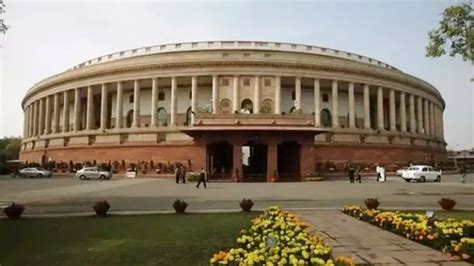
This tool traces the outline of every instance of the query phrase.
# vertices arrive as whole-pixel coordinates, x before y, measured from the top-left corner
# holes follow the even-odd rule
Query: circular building
[[[378,162],[386,165],[445,160],[446,152],[443,131],[443,113],[445,103],[441,95],[432,85],[382,62],[360,55],[332,49],[306,45],[272,42],[236,41],[211,41],[159,45],[119,52],[92,59],[39,82],[28,91],[22,102],[24,113],[24,137],[20,159],[38,162],[47,159],[69,163],[92,161],[125,166],[133,163],[140,165],[142,169],[153,169],[171,164],[182,163],[194,171],[205,168],[211,177],[243,181],[300,180],[302,176],[329,168],[341,168],[349,160],[369,167]]]

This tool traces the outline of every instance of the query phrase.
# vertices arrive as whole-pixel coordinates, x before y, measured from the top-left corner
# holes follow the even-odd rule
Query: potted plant
[[[448,198],[440,198],[442,199],[438,201],[439,205],[445,210],[452,210],[456,204],[457,202],[455,200]]]
[[[96,202],[93,208],[94,210],[98,216],[106,216],[108,211],[110,207],[110,204],[105,200]]]
[[[3,210],[9,219],[14,220],[19,219],[25,209],[25,208],[23,205],[19,204],[17,204],[13,202],[10,206],[7,207]]]
[[[377,209],[377,208],[380,204],[380,202],[376,199],[378,198],[367,198],[364,202],[368,210],[369,209]]]
[[[184,200],[176,199],[174,203],[173,204],[173,208],[175,209],[176,213],[184,213],[186,208],[187,208],[188,205]]]
[[[244,198],[239,204],[242,210],[242,211],[246,212],[250,212],[252,207],[254,204],[252,200],[250,199],[246,199]]]

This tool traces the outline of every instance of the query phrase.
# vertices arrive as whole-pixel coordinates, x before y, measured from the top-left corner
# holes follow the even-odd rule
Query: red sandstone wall
[[[125,147],[70,147],[66,148],[31,151],[24,151],[20,153],[20,159],[25,160],[39,162],[43,154],[57,162],[63,161],[68,163],[71,159],[74,162],[92,161],[95,160],[99,163],[106,163],[110,161],[116,161],[120,162],[124,159],[126,163],[136,163],[139,161],[148,161],[152,160],[157,163],[177,162],[191,160],[192,166],[195,171],[205,166],[205,148],[198,146],[129,146]]]

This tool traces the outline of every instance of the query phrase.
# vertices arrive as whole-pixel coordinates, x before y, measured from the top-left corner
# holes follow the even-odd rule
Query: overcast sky
[[[35,83],[49,76],[63,71],[88,59],[122,50],[165,43],[207,40],[258,40],[302,43],[338,49],[361,54],[383,61],[432,84],[440,91],[447,103],[445,114],[445,135],[450,148],[474,148],[474,101],[473,86],[470,80],[473,75],[473,66],[459,58],[425,58],[425,48],[427,41],[427,32],[437,27],[441,12],[454,1],[347,1],[279,2],[261,1],[257,3],[248,1],[242,2],[220,1],[209,2],[199,1],[184,2],[134,1],[18,1],[6,0],[7,12],[4,17],[10,28],[5,36],[1,36],[0,125],[0,137],[22,135],[23,114],[20,104],[25,92]]]

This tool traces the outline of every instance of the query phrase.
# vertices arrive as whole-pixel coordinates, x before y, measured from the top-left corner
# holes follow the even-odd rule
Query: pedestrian
[[[382,166],[380,166],[380,180],[383,184],[386,180],[386,175],[385,168]]]
[[[181,174],[182,180],[185,185],[186,182],[186,170],[184,166],[182,164],[181,166]]]
[[[356,181],[359,183],[361,183],[360,165],[357,165],[355,172],[356,178],[357,176]]]
[[[460,168],[460,183],[465,183],[465,181],[466,173],[467,173],[465,165],[462,165]]]
[[[379,163],[377,163],[376,168],[376,176],[377,174],[376,181],[379,182],[381,177],[381,176],[380,172],[381,174],[381,167]]]
[[[204,184],[204,188],[208,187],[206,185],[206,174],[204,168],[201,168],[201,172],[200,173],[198,182],[196,187],[199,188],[200,184],[202,183]]]
[[[178,184],[180,180],[180,169],[181,168],[177,167],[175,169],[175,178],[176,184]]]
[[[348,162],[346,167],[349,178],[350,183],[354,183],[354,171],[355,171],[351,161]]]

